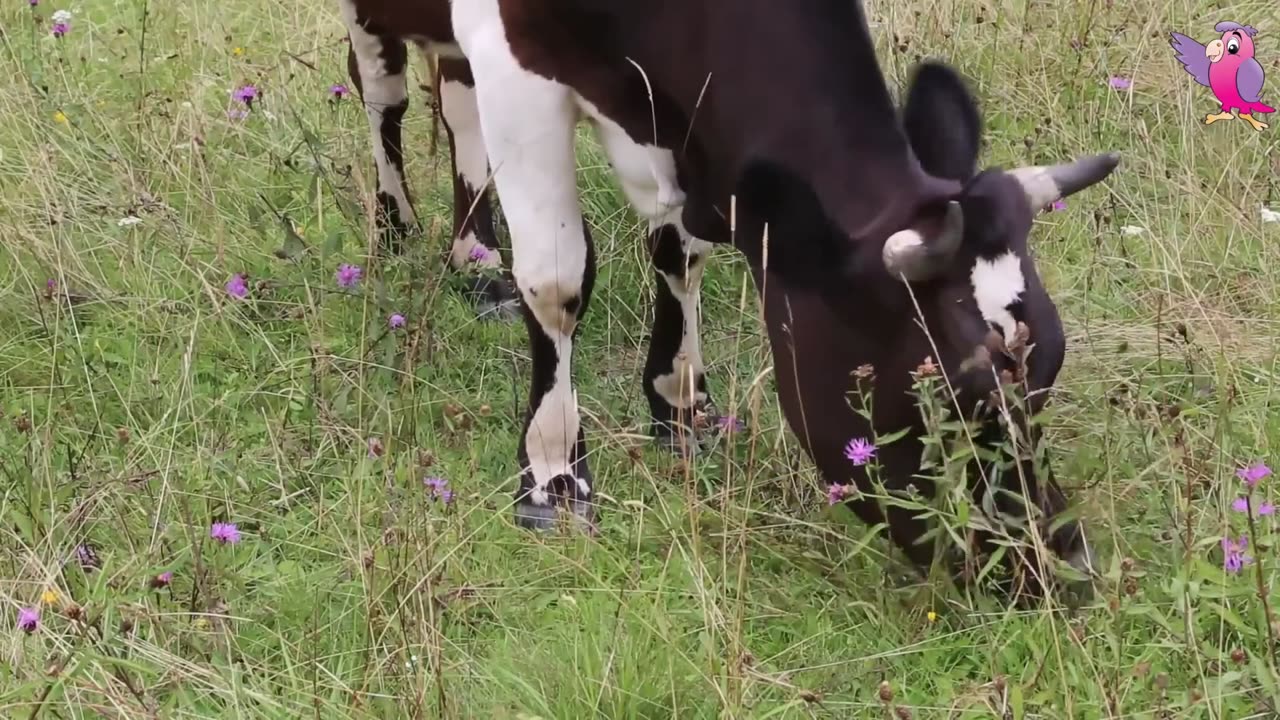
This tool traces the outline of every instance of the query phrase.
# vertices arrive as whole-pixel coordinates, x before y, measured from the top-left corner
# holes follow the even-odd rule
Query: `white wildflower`
[[[51,21],[55,24],[69,24],[72,18],[72,14],[66,10],[57,10],[51,16]]]
[[[1137,226],[1129,226],[1128,225],[1120,227],[1121,234],[1125,236],[1138,236],[1145,233],[1145,229]]]
[[[117,222],[118,227],[127,227],[136,225],[142,222],[142,219],[134,215],[129,215],[122,218]]]

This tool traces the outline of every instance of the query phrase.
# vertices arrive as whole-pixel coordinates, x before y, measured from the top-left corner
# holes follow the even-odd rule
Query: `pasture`
[[[529,367],[524,324],[476,319],[446,267],[451,202],[447,143],[426,107],[427,66],[415,57],[405,145],[409,183],[423,227],[404,256],[379,255],[368,122],[346,75],[345,33],[333,1],[7,0],[0,16],[0,182],[0,713],[7,717],[502,718],[1265,718],[1280,715],[1277,517],[1268,513],[1280,476],[1262,477],[1243,513],[1241,468],[1280,461],[1276,382],[1280,358],[1280,129],[1202,120],[1219,105],[1181,69],[1167,43],[1171,29],[1205,41],[1222,19],[1255,25],[1268,102],[1280,100],[1280,10],[1261,0],[1222,5],[1091,0],[873,3],[868,9],[880,59],[894,93],[918,57],[944,57],[972,80],[986,118],[982,165],[1036,164],[1115,149],[1124,159],[1110,179],[1038,217],[1030,245],[1068,330],[1068,356],[1046,424],[1056,475],[1083,516],[1100,561],[1096,597],[1078,609],[1051,600],[1027,609],[915,576],[888,543],[828,497],[778,413],[758,301],[741,257],[716,248],[703,285],[703,348],[717,405],[744,425],[687,463],[651,445],[640,382],[653,282],[639,223],[586,130],[580,132],[579,185],[599,257],[598,283],[577,342],[575,371],[601,507],[600,536],[515,529],[510,512]],[[71,12],[61,37],[52,33],[57,10]],[[248,84],[258,92],[250,107],[236,96]],[[1245,553],[1223,552],[1244,535]]]

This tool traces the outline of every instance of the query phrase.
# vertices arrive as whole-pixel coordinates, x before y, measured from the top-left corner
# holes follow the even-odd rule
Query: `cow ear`
[[[913,73],[903,111],[903,123],[910,143],[924,170],[933,176],[965,182],[976,174],[981,132],[981,118],[977,104],[961,77],[947,65],[936,62],[926,62],[919,65]]]

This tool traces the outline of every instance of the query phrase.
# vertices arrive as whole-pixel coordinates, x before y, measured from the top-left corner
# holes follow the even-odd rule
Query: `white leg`
[[[637,144],[618,124],[584,103],[627,197],[637,212],[649,221],[649,247],[657,281],[654,321],[642,384],[651,409],[654,430],[660,438],[688,451],[694,449],[680,428],[691,424],[694,412],[709,405],[699,333],[701,277],[712,245],[689,234],[680,218],[686,196],[678,185],[673,153],[657,146]]]
[[[482,271],[467,274],[465,293],[475,304],[480,315],[494,314],[500,317],[515,317],[519,311],[515,290],[506,275],[495,228],[493,212],[488,192],[489,166],[479,115],[474,79],[467,60],[443,58],[439,62],[440,82],[439,95],[442,117],[449,142],[453,171],[454,204],[453,209],[453,230],[450,263],[454,269],[470,268]]]
[[[359,24],[352,0],[340,0],[339,5],[348,30],[350,45],[348,58],[349,72],[363,100],[370,127],[371,141],[378,179],[379,220],[396,239],[417,221],[408,194],[404,170],[401,130],[404,115],[408,107],[407,82],[407,52],[404,42],[392,34],[373,27],[364,27]]]
[[[523,300],[533,362],[529,415],[520,443],[521,482],[517,497],[517,520],[526,526],[545,527],[553,521],[555,505],[565,503],[579,515],[588,517],[592,490],[570,369],[574,333],[589,300],[595,272],[593,252],[582,219],[576,189],[574,146],[575,105],[569,88],[522,69],[508,48],[495,0],[470,0],[453,5],[454,28],[475,76],[480,120],[498,192],[512,235],[512,269]]]

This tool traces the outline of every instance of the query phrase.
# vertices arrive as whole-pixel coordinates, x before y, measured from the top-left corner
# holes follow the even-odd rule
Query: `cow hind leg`
[[[454,187],[453,230],[450,263],[453,268],[464,273],[464,293],[475,306],[479,315],[513,319],[518,313],[518,302],[515,290],[503,266],[488,192],[489,166],[479,117],[474,80],[467,60],[442,58],[439,63],[441,112],[449,142]]]
[[[698,449],[695,415],[711,420],[715,413],[708,393],[700,342],[700,284],[711,244],[688,233],[681,220],[685,196],[678,184],[673,153],[658,146],[637,144],[620,126],[594,108],[586,108],[629,202],[648,223],[648,248],[656,279],[654,317],[642,382],[651,413],[652,431],[660,443],[685,455]]]
[[[405,43],[392,34],[373,27],[362,26],[356,19],[354,8],[344,1],[342,7],[347,24],[349,38],[348,67],[349,74],[363,101],[368,119],[377,174],[377,226],[381,230],[384,246],[395,253],[403,250],[403,239],[416,223],[405,177],[402,143],[402,122],[408,106],[407,71],[407,50]]]
[[[509,50],[493,2],[478,1],[454,5],[455,30],[474,71],[479,113],[489,157],[495,169],[494,183],[511,232],[513,273],[520,292],[532,358],[532,379],[526,420],[517,451],[521,470],[514,511],[519,525],[543,530],[553,526],[562,508],[592,526],[593,487],[571,373],[571,361],[576,331],[590,299],[595,273],[595,257],[576,193],[574,145],[575,107],[569,88],[522,69]],[[472,12],[471,22],[458,20]]]

